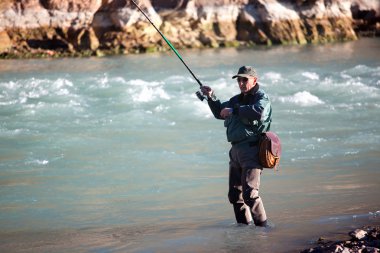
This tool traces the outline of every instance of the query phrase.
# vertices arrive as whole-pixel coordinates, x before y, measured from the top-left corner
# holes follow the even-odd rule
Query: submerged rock
[[[180,1],[140,0],[139,4],[176,48],[225,47],[232,46],[321,43],[335,41],[356,40],[358,35],[378,35],[380,28],[379,15],[380,2],[371,0],[295,0],[184,0]],[[134,53],[169,49],[160,36],[130,0],[8,0],[0,2],[0,53],[1,57],[36,55],[101,55],[109,53]]]

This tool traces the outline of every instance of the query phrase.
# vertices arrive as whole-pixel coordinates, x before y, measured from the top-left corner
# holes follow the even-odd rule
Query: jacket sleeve
[[[224,120],[220,115],[221,110],[224,108],[226,108],[229,102],[225,102],[221,103],[219,99],[218,100],[214,94],[209,100],[208,98],[208,104],[215,118],[218,119]]]
[[[264,93],[259,93],[257,94],[258,98],[253,100],[251,104],[245,105],[236,105],[233,109],[233,113],[241,118],[245,118],[250,120],[265,121],[268,116],[271,106],[268,96]]]

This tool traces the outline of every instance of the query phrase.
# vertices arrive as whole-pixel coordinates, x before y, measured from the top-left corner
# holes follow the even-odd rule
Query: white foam
[[[133,86],[144,86],[153,87],[158,86],[163,84],[162,82],[152,81],[146,81],[139,79],[134,79],[136,80],[131,80],[126,83]]]
[[[53,87],[58,90],[60,89],[68,86],[69,87],[73,87],[73,83],[69,80],[63,78],[59,78],[53,82]]]
[[[36,161],[38,164],[45,165],[49,163],[49,161],[47,160],[38,160]]]
[[[268,72],[264,74],[262,78],[265,80],[266,79],[271,80],[273,82],[277,82],[281,80],[282,79],[282,75],[280,73],[274,72]]]
[[[51,87],[51,91],[55,93],[53,94],[60,96],[64,96],[71,95],[70,88],[74,86],[72,82],[69,80],[62,78],[58,78],[57,80],[53,81],[53,85]],[[47,95],[48,95],[48,93],[44,94]]]
[[[213,116],[213,115],[209,107],[206,103],[202,103],[198,100],[197,99],[195,95],[192,103],[191,104],[192,108],[192,112],[194,112],[198,118],[199,117],[212,118]]]
[[[18,100],[12,100],[4,102],[0,101],[0,105],[4,106],[17,104]]]
[[[18,88],[19,86],[16,82],[10,81],[9,82],[1,83],[0,82],[0,87],[3,89],[10,90],[14,90]]]
[[[156,106],[154,109],[155,112],[165,112],[170,108],[168,106],[164,106],[160,104],[161,105]]]
[[[113,84],[123,84],[121,85],[128,84],[128,83],[124,78],[119,76],[109,78],[107,74],[102,75],[104,76],[98,77],[94,77],[89,80],[92,84],[90,86],[91,89],[107,89],[111,88]]]
[[[284,103],[291,103],[296,104],[302,106],[312,106],[317,105],[324,104],[324,102],[316,96],[307,91],[301,91],[303,92],[298,92],[291,96],[287,96],[279,97],[278,100]]]
[[[356,151],[347,151],[343,154],[346,156],[355,155],[359,154],[359,150],[354,150]]]
[[[44,160],[36,159],[34,160],[25,162],[27,163],[25,164],[33,164],[42,165],[46,165],[50,162],[48,160]]]
[[[114,77],[110,80],[113,84],[114,82],[117,83],[125,84],[128,82],[122,77]]]
[[[365,65],[358,65],[350,69],[346,70],[341,73],[346,74],[353,76],[366,74],[374,72],[377,73],[379,69],[374,69]]]
[[[140,89],[129,89],[128,91],[132,96],[132,100],[135,102],[149,102],[154,100],[158,98],[162,99],[169,100],[170,98],[169,94],[164,91],[162,87],[147,87],[145,86]]]
[[[165,82],[170,83],[177,84],[189,81],[189,78],[183,77],[185,76],[173,75],[175,76],[171,76],[167,78],[166,78]]]
[[[303,72],[301,75],[309,79],[314,80],[319,80],[319,75],[317,73],[311,72]]]
[[[63,78],[59,78],[55,80],[43,79],[37,79],[33,77],[28,79],[22,79],[15,82],[11,81],[6,83],[0,83],[0,88],[3,88],[2,94],[3,98],[2,105],[23,104],[27,104],[29,99],[33,99],[35,100],[51,96],[56,96],[56,95],[65,97],[74,95],[71,92],[72,88],[74,85],[70,80]]]
[[[80,107],[81,105],[81,103],[73,100],[70,100],[69,103],[70,106],[75,107]]]
[[[222,96],[226,98],[227,99],[231,96],[239,92],[239,90],[236,80],[232,80],[223,78],[220,78],[215,80],[211,81],[204,85],[210,86],[214,91],[218,98],[220,98],[222,100],[223,100]]]
[[[357,94],[361,96],[366,96],[369,98],[376,98],[380,97],[380,93],[378,88],[372,86],[360,77],[354,77],[348,76],[341,74],[343,80],[339,81],[335,81],[330,78],[325,78],[319,83],[321,88],[322,87],[327,90],[331,90],[335,92],[338,88],[341,94],[351,96]],[[353,99],[356,97],[352,97]]]
[[[19,135],[24,133],[28,133],[31,131],[28,129],[20,128],[16,129],[12,129],[0,128],[0,134],[3,136],[14,136]]]
[[[349,79],[353,77],[344,72],[343,72],[339,74],[341,75],[340,76],[344,79]]]
[[[102,78],[98,79],[97,83],[100,85],[97,87],[105,89],[110,87],[108,77],[107,75],[104,75]]]

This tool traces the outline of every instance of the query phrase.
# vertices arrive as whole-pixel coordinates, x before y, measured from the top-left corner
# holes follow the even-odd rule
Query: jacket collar
[[[256,85],[249,91],[247,95],[244,95],[244,93],[241,93],[239,96],[239,102],[242,103],[246,102],[249,97],[255,95],[259,89],[259,85],[257,82]]]

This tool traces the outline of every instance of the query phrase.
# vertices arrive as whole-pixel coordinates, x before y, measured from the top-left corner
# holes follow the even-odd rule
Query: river
[[[350,229],[370,224],[380,224],[380,116],[380,39],[363,39],[357,41],[334,44],[241,49],[180,50],[182,57],[201,81],[214,89],[220,100],[226,100],[239,91],[236,81],[231,79],[241,65],[253,65],[258,70],[260,86],[269,94],[273,108],[272,130],[280,136],[284,148],[279,171],[264,169],[260,191],[272,226],[268,228],[235,225],[233,210],[228,201],[228,147],[222,121],[214,119],[206,103],[198,100],[194,94],[199,86],[172,52],[97,58],[83,58],[0,60],[0,252],[295,252],[311,245],[319,236],[340,237]]]

